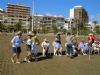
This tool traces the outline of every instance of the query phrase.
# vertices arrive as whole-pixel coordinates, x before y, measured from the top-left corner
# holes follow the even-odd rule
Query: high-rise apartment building
[[[76,19],[78,25],[79,23],[80,27],[83,23],[87,23],[88,21],[88,14],[86,10],[81,6],[75,6],[71,9],[70,10],[70,18]]]
[[[30,7],[19,4],[7,4],[7,8],[6,6],[7,10],[6,9],[7,15],[6,17],[7,21],[7,25],[14,25],[20,21],[22,22],[23,29],[28,29],[29,27],[30,22],[29,24],[30,11]]]
[[[3,9],[0,8],[0,22],[4,22],[4,13]]]

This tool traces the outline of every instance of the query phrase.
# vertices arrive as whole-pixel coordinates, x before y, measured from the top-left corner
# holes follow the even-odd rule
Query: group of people
[[[40,42],[39,41],[37,38],[36,33],[36,31],[32,32],[34,33],[30,32],[28,33],[27,36],[27,40],[25,40],[27,41],[23,40],[22,36],[22,32],[20,31],[19,31],[15,34],[17,35],[13,37],[11,41],[12,45],[12,48],[13,54],[11,58],[11,61],[14,63],[20,64],[19,57],[20,59],[21,47],[21,43],[25,43],[26,45],[27,55],[24,60],[27,62],[30,62],[31,56],[32,58],[32,53],[34,53],[35,58],[38,52],[37,45],[39,45]]]
[[[67,49],[67,55],[73,57],[75,55],[84,55],[98,53],[100,56],[100,40],[97,41],[96,39],[98,38],[92,33],[91,32],[87,38],[87,43],[85,39],[86,38],[82,39],[78,44],[77,39],[75,39],[75,36],[71,36],[70,33],[68,33],[66,39],[67,43],[65,45]]]
[[[27,55],[24,59],[24,61],[28,62],[28,63],[32,61],[30,61],[32,58],[32,53],[36,59],[38,52],[37,44],[38,45],[40,45],[40,42],[37,37],[36,32],[37,31],[31,32],[30,31],[27,35],[27,40],[23,40],[22,36],[22,32],[20,31],[18,31],[14,37],[13,37],[11,41],[12,45],[12,48],[13,54],[11,58],[12,63],[15,63],[20,64],[20,59],[19,61],[21,50],[21,43],[25,43],[26,45]],[[97,43],[95,43],[95,39],[96,37],[91,33],[88,37],[88,42],[86,43],[84,39],[78,44],[77,41],[76,35],[71,35],[68,31],[66,38],[66,44],[65,42],[66,52],[65,50],[66,55],[72,58],[75,57],[73,56],[77,54],[81,54],[85,55],[88,54],[89,47],[91,47],[95,46],[95,49],[97,49],[96,47],[98,46],[94,45]],[[54,50],[53,54],[55,55],[53,56],[61,56],[62,54],[62,50],[63,48],[61,46],[62,42],[61,41],[61,37],[60,35],[62,34],[58,33],[57,34],[55,37],[55,39],[52,44]],[[49,41],[46,37],[41,44],[42,49],[43,47],[42,54],[44,56],[49,57],[48,53],[50,45]],[[98,51],[99,51],[100,45],[99,43],[98,47]]]

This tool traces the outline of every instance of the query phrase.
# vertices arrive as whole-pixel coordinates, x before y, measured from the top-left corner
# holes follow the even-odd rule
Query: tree
[[[91,32],[89,30],[85,28],[86,29],[81,29],[79,32],[80,35],[85,35],[89,33],[87,32]]]
[[[10,25],[7,27],[8,31],[13,32],[11,31],[15,31],[15,29],[14,25]]]
[[[54,34],[55,34],[59,31],[58,30],[56,25],[52,25],[52,29]]]
[[[62,29],[61,31],[63,34],[67,33],[67,30],[66,29]]]
[[[0,31],[7,29],[6,28],[6,27],[1,21],[0,23]]]
[[[45,25],[42,25],[42,32],[45,34],[49,32],[47,31],[49,31]]]
[[[96,34],[100,34],[100,25],[96,25],[94,29],[94,32],[96,32]]]
[[[22,29],[22,20],[18,20],[20,21],[15,25],[15,30],[17,31],[21,31]]]
[[[28,21],[30,22],[29,26],[29,30],[33,29],[32,28],[32,16],[29,16]]]
[[[76,27],[72,27],[71,30],[71,31],[72,34],[76,34],[77,32],[77,28]]]
[[[94,25],[98,24],[98,21],[93,21]]]

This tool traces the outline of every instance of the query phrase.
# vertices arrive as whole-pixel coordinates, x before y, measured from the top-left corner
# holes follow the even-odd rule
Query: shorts
[[[12,47],[13,53],[20,53],[21,51],[21,47]]]
[[[31,45],[26,45],[26,47],[27,51],[31,51]]]

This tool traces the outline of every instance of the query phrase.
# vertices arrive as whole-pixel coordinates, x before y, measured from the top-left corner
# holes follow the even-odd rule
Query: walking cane
[[[89,61],[91,58],[91,49],[92,49],[90,45],[89,47]]]

